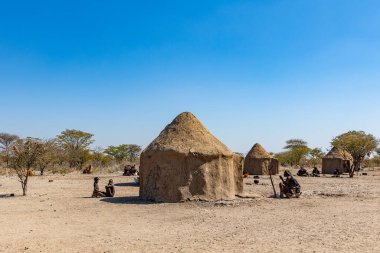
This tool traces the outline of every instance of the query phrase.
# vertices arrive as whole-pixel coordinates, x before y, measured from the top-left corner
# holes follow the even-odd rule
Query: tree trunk
[[[40,169],[40,175],[43,176],[44,174],[45,166],[41,166]]]
[[[353,178],[355,170],[355,166],[354,165],[352,166],[351,167],[349,175],[350,178]]]
[[[29,174],[30,169],[29,166],[27,166],[28,168],[26,172],[26,174],[25,178],[22,183],[23,196],[26,196],[27,192],[27,186]]]
[[[22,182],[23,197],[24,196],[26,196],[27,192],[27,188],[28,176],[24,181],[25,182]]]
[[[351,179],[354,175],[355,173],[355,171],[357,171],[360,165],[361,161],[362,160],[356,160],[358,161],[354,161],[353,166],[351,166],[350,174],[349,175]]]

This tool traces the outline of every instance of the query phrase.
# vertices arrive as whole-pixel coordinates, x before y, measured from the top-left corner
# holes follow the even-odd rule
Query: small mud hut
[[[334,170],[338,168],[340,171],[340,173],[344,173],[349,172],[350,168],[351,167],[353,163],[353,159],[351,155],[346,151],[342,149],[335,147],[333,147],[327,155],[323,157],[322,162],[322,173],[325,174],[332,174]]]
[[[279,163],[277,159],[272,157],[260,144],[256,143],[248,153],[245,159],[244,164],[244,171],[248,172],[251,175],[269,175],[269,168],[271,168],[271,173],[274,174],[278,174],[279,172]]]
[[[141,154],[140,175],[140,198],[160,202],[177,202],[189,200],[206,200],[210,201],[224,199],[232,199],[243,190],[242,173],[242,158],[228,149],[227,147],[211,134],[193,114],[186,112],[177,116]]]

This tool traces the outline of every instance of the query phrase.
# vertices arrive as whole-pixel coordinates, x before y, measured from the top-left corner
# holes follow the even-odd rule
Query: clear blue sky
[[[380,0],[275,0],[227,1],[220,0],[164,1],[107,1],[103,0],[73,1],[27,1],[9,0],[0,2],[0,131],[42,138],[53,137],[68,127],[94,133],[97,146],[135,143],[145,146],[180,112],[191,111],[209,128],[211,132],[234,151],[247,152],[256,141],[270,151],[279,152],[288,138],[303,138],[313,147],[328,148],[331,138],[348,130],[364,130],[380,137]]]

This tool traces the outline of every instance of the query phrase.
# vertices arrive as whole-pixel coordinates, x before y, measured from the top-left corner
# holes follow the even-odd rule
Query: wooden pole
[[[273,182],[272,174],[271,169],[272,171],[272,164],[270,164],[269,167],[268,171],[269,171],[270,178],[272,186],[274,193],[274,198],[277,198],[276,190]]]

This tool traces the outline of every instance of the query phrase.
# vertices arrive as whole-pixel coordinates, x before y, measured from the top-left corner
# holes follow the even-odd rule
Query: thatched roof
[[[347,160],[351,160],[353,159],[351,155],[346,151],[342,149],[337,147],[333,147],[328,154],[326,154],[324,158],[329,159],[338,159]]]
[[[246,157],[246,158],[261,159],[268,158],[272,158],[272,157],[260,144],[256,143],[248,153]]]
[[[190,112],[184,112],[179,115],[168,125],[165,128],[159,135],[143,152],[146,153],[160,151],[173,151],[184,154],[193,153],[199,153],[205,155],[221,155],[232,156],[233,153],[221,142],[209,132],[203,124]]]

